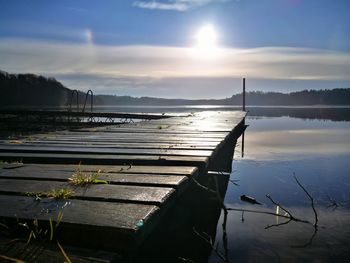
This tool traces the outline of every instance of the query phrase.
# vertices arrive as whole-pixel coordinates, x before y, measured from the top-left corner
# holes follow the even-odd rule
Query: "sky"
[[[177,98],[223,98],[242,91],[242,77],[246,78],[247,90],[288,92],[306,89],[345,88],[350,86],[350,0],[139,0],[62,0],[58,1],[36,0],[0,0],[0,70],[12,73],[32,73],[55,78],[69,88],[87,91],[91,89],[97,94],[104,94]]]

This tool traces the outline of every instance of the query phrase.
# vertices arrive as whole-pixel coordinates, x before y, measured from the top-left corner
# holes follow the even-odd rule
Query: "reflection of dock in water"
[[[210,195],[198,187],[198,183],[214,189],[217,181],[221,195],[225,193],[229,174],[219,172],[231,172],[232,157],[237,138],[241,135],[245,128],[244,120],[245,112],[237,111],[216,112],[216,111],[197,113],[179,117],[161,118],[134,123],[102,127],[75,129],[34,135],[13,140],[4,140],[0,142],[0,158],[3,162],[0,171],[0,216],[3,223],[10,224],[27,221],[29,226],[36,218],[44,226],[50,226],[50,220],[57,221],[57,217],[63,213],[56,235],[61,244],[110,250],[130,255],[134,253],[148,257],[179,256],[193,255],[194,251],[188,244],[196,239],[192,228],[215,237],[216,226],[220,213],[220,208]],[[74,185],[70,180],[75,175],[93,177],[98,181],[86,183],[82,186]],[[51,197],[53,190],[68,190],[67,199],[56,199]],[[206,257],[210,250],[207,244],[203,244],[196,258]],[[16,251],[9,248],[8,253],[13,257],[17,256]],[[50,253],[43,249],[37,257],[43,256]]]

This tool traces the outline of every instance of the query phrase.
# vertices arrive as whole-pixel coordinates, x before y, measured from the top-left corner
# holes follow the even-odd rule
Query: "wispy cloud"
[[[99,86],[104,93],[109,89],[118,86],[125,90],[140,90],[151,90],[153,86],[159,89],[168,85],[174,89],[177,85],[189,88],[197,86],[209,90],[217,85],[219,79],[223,80],[220,86],[230,89],[232,79],[244,76],[250,79],[290,80],[294,82],[304,81],[333,82],[350,82],[350,53],[300,48],[278,47],[271,47],[248,49],[223,48],[219,50],[217,57],[208,59],[199,57],[190,47],[140,46],[103,46],[84,44],[75,44],[48,42],[24,39],[0,39],[0,69],[11,72],[28,72],[63,78],[70,85],[78,85],[73,88],[88,87],[92,82],[95,87]]]
[[[187,47],[145,46],[140,45],[118,46],[105,46],[51,42],[23,39],[1,39],[0,44],[0,67],[9,69],[13,71],[28,71],[41,72],[47,74],[72,73],[95,74],[106,76],[151,77],[157,78],[170,77],[220,77],[245,76],[255,78],[284,79],[343,79],[350,80],[350,54],[346,53],[302,48],[276,47],[270,47],[247,49],[221,48],[216,57],[207,59],[199,56],[195,53],[193,48]]]
[[[136,7],[154,10],[152,9],[164,10],[185,11],[212,3],[223,2],[230,1],[228,0],[178,0],[158,1],[153,0],[151,1],[136,1],[132,4]]]

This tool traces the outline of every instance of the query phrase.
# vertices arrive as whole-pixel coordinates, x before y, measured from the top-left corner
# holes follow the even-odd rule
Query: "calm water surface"
[[[265,229],[269,225],[285,222],[285,219],[270,215],[244,212],[242,222],[242,212],[229,212],[227,227],[228,239],[228,250],[230,261],[235,262],[350,262],[350,142],[350,122],[344,122],[325,120],[314,120],[285,117],[248,117],[246,122],[249,126],[245,134],[245,146],[244,157],[242,157],[241,146],[237,146],[233,164],[232,180],[238,180],[239,187],[229,183],[225,199],[227,207],[276,212],[276,207],[264,195],[269,194],[274,200],[284,206],[296,217],[314,222],[314,216],[308,197],[297,184],[293,177],[293,173],[315,199],[315,206],[319,217],[318,230],[310,245],[304,246],[310,242],[315,230],[312,225],[294,222],[276,227]],[[253,205],[242,202],[239,197],[244,194],[254,197],[264,205]],[[216,242],[219,242],[219,250],[223,252],[222,243],[222,215],[217,228]],[[221,260],[212,252],[209,262],[221,262]],[[335,200],[339,207],[331,206],[330,199]]]
[[[249,116],[245,122],[250,126],[246,129],[244,158],[241,151],[241,140],[236,148],[231,179],[238,180],[239,187],[230,183],[225,198],[226,207],[275,212],[277,207],[266,198],[267,194],[291,212],[295,217],[314,222],[314,216],[309,199],[293,178],[294,174],[314,198],[318,217],[318,230],[315,234],[313,225],[296,222],[266,229],[270,225],[284,223],[285,219],[271,215],[244,212],[242,221],[242,212],[229,211],[227,226],[229,262],[350,262],[350,107],[281,107],[277,108],[261,107],[251,107]],[[178,107],[121,108],[117,111],[157,112],[178,113],[206,110],[237,110],[237,107],[182,106]],[[224,253],[222,224],[223,214],[217,225],[216,243],[220,253]],[[255,197],[262,205],[253,205],[242,202],[239,197],[244,194]],[[208,262],[223,262],[213,251]],[[337,206],[331,206],[335,202]]]

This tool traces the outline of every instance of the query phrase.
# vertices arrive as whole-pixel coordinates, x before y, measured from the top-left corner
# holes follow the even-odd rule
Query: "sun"
[[[214,57],[217,53],[218,49],[217,40],[217,33],[215,27],[211,24],[206,24],[199,29],[195,35],[195,41],[194,50],[195,54],[203,58]]]
[[[199,29],[196,35],[197,47],[200,48],[207,49],[216,47],[217,35],[214,27],[210,24],[204,26]]]

